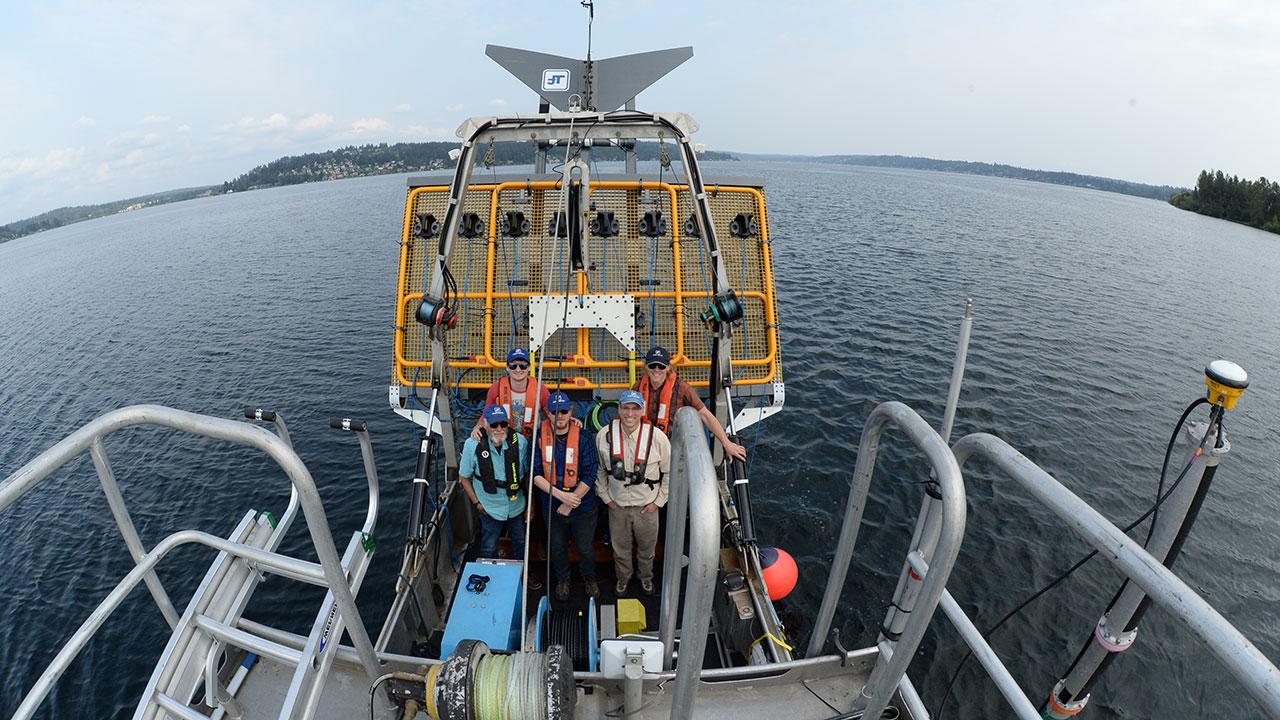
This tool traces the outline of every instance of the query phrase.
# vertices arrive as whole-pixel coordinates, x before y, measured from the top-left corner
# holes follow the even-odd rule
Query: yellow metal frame
[[[561,183],[550,181],[522,181],[471,185],[466,193],[489,192],[489,220],[487,231],[486,275],[483,292],[459,292],[458,299],[484,300],[484,323],[483,354],[464,360],[451,361],[450,366],[459,370],[503,368],[505,363],[494,356],[493,339],[494,301],[499,298],[526,299],[542,292],[494,292],[497,243],[497,216],[501,191],[514,189],[555,190]],[[774,282],[764,193],[754,187],[716,186],[708,192],[711,202],[719,195],[744,194],[754,203],[759,224],[759,249],[763,275],[763,291],[738,291],[739,297],[759,301],[763,305],[767,352],[763,356],[732,360],[734,368],[768,367],[766,374],[760,377],[735,379],[735,384],[770,384],[778,375],[779,353]],[[416,200],[424,194],[448,192],[448,185],[413,187],[408,194],[404,212],[395,308],[394,379],[403,386],[413,386],[417,377],[425,385],[427,374],[420,371],[431,366],[430,360],[413,360],[405,356],[405,348],[413,313],[409,312],[411,303],[422,301],[423,293],[406,287],[411,273],[410,234]],[[638,297],[674,300],[676,346],[672,359],[673,367],[708,368],[711,361],[691,358],[684,351],[684,300],[690,293],[685,290],[680,264],[680,224],[675,216],[679,203],[679,193],[688,191],[688,185],[657,182],[600,181],[591,184],[591,190],[654,190],[667,192],[672,214],[670,236],[674,290],[639,292],[603,292],[598,295],[632,295]],[[590,353],[589,329],[579,328],[571,366],[587,372],[597,369],[627,369],[628,381],[634,382],[636,367],[635,352],[626,360],[595,360]],[[588,377],[576,376],[568,380],[574,388],[625,388],[631,385],[617,382],[594,382]],[[577,293],[590,293],[587,272],[578,271],[576,281]],[[462,382],[459,388],[486,388],[490,382]],[[433,263],[436,254],[434,246],[430,246],[423,259]],[[708,382],[693,380],[693,386],[706,386]],[[421,269],[424,277],[433,269],[425,267]]]

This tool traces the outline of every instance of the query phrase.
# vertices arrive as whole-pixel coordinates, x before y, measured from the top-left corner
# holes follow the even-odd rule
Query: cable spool
[[[616,408],[618,404],[616,400],[598,400],[592,407],[587,417],[587,421],[593,432],[598,432],[610,422],[612,418],[609,414],[610,409],[614,409],[614,416],[616,416]]]
[[[434,720],[503,720],[512,717],[534,720],[569,720],[573,718],[576,699],[572,665],[562,646],[552,645],[545,653],[523,652],[494,654],[481,640],[463,640],[449,657],[427,676],[427,713]]]
[[[732,289],[713,297],[710,306],[700,316],[703,321],[709,323],[737,322],[743,318],[744,309],[736,294]]]
[[[539,643],[543,647],[562,646],[570,659],[574,670],[584,671],[588,669],[588,654],[589,650],[588,635],[589,631],[586,614],[582,610],[551,609],[547,613],[542,625],[542,636]]]

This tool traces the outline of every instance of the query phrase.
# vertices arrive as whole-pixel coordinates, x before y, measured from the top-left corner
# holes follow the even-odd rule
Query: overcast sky
[[[695,57],[640,97],[640,109],[686,110],[702,123],[698,139],[714,149],[767,153],[916,155],[1088,173],[1159,184],[1193,184],[1199,169],[1211,167],[1252,178],[1280,176],[1280,8],[1278,0],[1102,0],[990,2],[616,2],[597,0],[593,55],[597,58],[692,44]],[[0,224],[66,205],[96,203],[180,187],[220,183],[276,157],[366,142],[448,140],[465,116],[535,110],[535,95],[482,54],[487,42],[580,57],[586,54],[586,13],[575,0],[496,2],[270,2],[266,0],[5,2],[0,9]]]

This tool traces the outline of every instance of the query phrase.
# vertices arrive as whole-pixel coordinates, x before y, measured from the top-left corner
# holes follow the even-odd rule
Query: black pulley
[[[686,237],[692,238],[696,238],[700,237],[699,224],[695,215],[691,213],[683,225],[683,232]]]
[[[588,225],[592,235],[604,238],[613,237],[619,235],[619,224],[613,211],[598,211]]]
[[[433,214],[426,213],[416,215],[412,223],[411,231],[413,235],[421,238],[432,238],[439,234],[441,227],[439,222]]]
[[[552,237],[567,238],[569,230],[567,215],[565,211],[560,211],[554,214],[548,222],[547,234]]]
[[[669,226],[661,211],[646,211],[639,220],[638,227],[638,231],[642,236],[652,238],[660,237],[668,232]]]
[[[499,218],[499,230],[504,237],[517,238],[523,237],[529,234],[531,227],[529,222],[522,211],[507,211]]]
[[[459,225],[458,234],[464,238],[472,239],[484,236],[486,225],[477,212],[467,212],[462,215]]]
[[[748,213],[741,213],[736,215],[730,223],[729,229],[731,234],[740,238],[748,238],[753,236],[757,233],[758,225],[754,214]]]

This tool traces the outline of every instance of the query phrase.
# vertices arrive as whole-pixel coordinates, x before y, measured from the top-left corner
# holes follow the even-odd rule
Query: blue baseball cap
[[[645,360],[646,365],[656,363],[660,363],[666,366],[670,366],[670,354],[666,349],[660,346],[655,346],[646,353]]]
[[[633,390],[627,390],[622,392],[619,398],[619,406],[626,404],[637,404],[642,410],[645,406],[645,400],[643,396],[640,392]]]
[[[510,364],[511,362],[519,360],[527,363],[531,360],[528,351],[523,348],[517,347],[511,349],[506,356],[506,363]]]
[[[547,407],[549,412],[555,412],[561,410],[567,410],[571,408],[572,404],[568,396],[563,392],[558,391],[550,395]]]
[[[506,408],[502,405],[490,405],[485,408],[483,415],[485,422],[490,425],[499,422],[509,422],[509,416]]]

